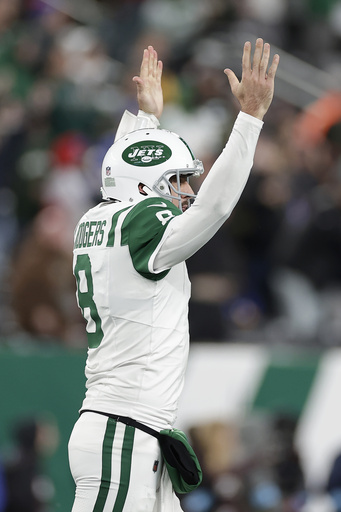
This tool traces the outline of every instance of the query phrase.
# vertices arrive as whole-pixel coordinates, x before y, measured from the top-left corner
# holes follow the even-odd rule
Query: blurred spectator
[[[3,463],[2,459],[0,459],[0,512],[4,512],[7,502],[7,493],[5,477]]]
[[[181,502],[185,512],[259,512],[263,511],[280,512],[302,512],[306,502],[306,493],[303,473],[298,452],[294,446],[294,436],[296,420],[286,415],[279,415],[251,425],[243,424],[238,425],[218,423],[214,422],[193,427],[188,432],[203,469],[204,479],[199,489],[182,498]],[[251,427],[249,440],[247,430]]]
[[[49,421],[32,418],[26,418],[18,421],[15,425],[13,431],[13,435],[15,443],[15,450],[12,457],[7,460],[5,467],[5,477],[7,492],[7,504],[4,512],[47,512],[54,496],[54,487],[52,482],[43,466],[43,459],[54,451],[58,442],[57,431],[55,425]]]
[[[273,462],[274,476],[282,497],[283,507],[283,511],[288,512],[294,512],[302,508],[305,502],[305,485],[304,476],[299,454],[294,441],[295,432],[297,420],[287,415],[279,415],[274,422],[274,430],[276,437],[276,447],[277,451]]]
[[[50,205],[41,210],[32,224],[31,229],[21,244],[13,261],[12,278],[12,294],[13,308],[20,326],[24,331],[36,337],[56,342],[62,342],[67,343],[71,346],[77,346],[83,338],[77,326],[81,327],[81,319],[75,299],[75,285],[72,273],[72,255],[70,251],[73,234],[73,226],[65,210],[58,205]]]
[[[331,497],[335,506],[335,512],[341,512],[341,454],[338,454],[335,458],[329,476],[326,487],[326,491]]]

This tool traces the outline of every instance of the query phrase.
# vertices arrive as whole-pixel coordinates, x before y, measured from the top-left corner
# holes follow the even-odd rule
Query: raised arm
[[[139,107],[139,111],[137,116],[126,110],[123,115],[116,133],[115,140],[116,141],[127,134],[133,131],[144,128],[157,128],[159,125],[159,119],[163,110],[163,98],[161,82],[163,66],[162,61],[158,60],[158,55],[152,46],[148,46],[148,48],[144,50],[140,70],[140,75],[134,76],[132,80],[136,83],[137,89],[137,98]]]
[[[161,60],[158,60],[158,56],[156,51],[152,46],[148,46],[148,48],[144,50],[139,76],[134,76],[132,80],[136,83],[137,89],[137,98],[140,110],[146,113],[155,115],[156,118],[160,119],[163,109],[163,96],[161,82],[163,64]]]
[[[264,43],[262,38],[258,38],[256,42],[252,65],[251,62],[251,44],[249,41],[245,42],[242,60],[242,77],[240,83],[235,74],[231,69],[227,68],[224,71],[228,78],[230,85],[233,94],[239,102],[242,111],[259,119],[262,120],[272,101],[274,92],[274,81],[279,61],[279,55],[275,54],[271,65],[268,70],[268,66],[270,57],[270,44]]]
[[[239,114],[227,143],[202,185],[193,206],[180,215],[170,220],[165,236],[164,242],[154,260],[154,271],[159,272],[187,259],[208,242],[227,219],[238,201],[248,179],[253,163],[254,155],[260,132],[263,124],[262,120],[272,101],[274,90],[274,80],[280,56],[275,55],[267,72],[271,47],[267,44],[263,45],[263,39],[257,39],[253,63],[251,67],[251,44],[247,42],[244,46],[242,62],[242,78],[240,82],[230,69],[224,70],[228,77],[232,92],[239,102],[242,110]]]

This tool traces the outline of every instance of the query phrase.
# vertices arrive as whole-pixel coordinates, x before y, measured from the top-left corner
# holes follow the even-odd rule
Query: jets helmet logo
[[[157,141],[152,141],[149,140],[136,143],[129,146],[123,151],[122,156],[123,160],[129,164],[136,166],[142,167],[146,166],[147,167],[161,164],[167,161],[171,157],[172,153],[171,149],[167,145]]]

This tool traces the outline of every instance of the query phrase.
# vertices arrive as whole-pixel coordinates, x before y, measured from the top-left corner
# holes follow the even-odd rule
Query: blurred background
[[[181,500],[185,512],[336,512],[341,510],[341,348],[341,0],[9,0],[0,0],[0,473],[0,512],[55,512],[71,510],[74,488],[67,461],[67,442],[84,394],[84,368],[87,346],[83,321],[77,308],[72,267],[72,240],[74,227],[82,214],[100,200],[100,171],[103,155],[112,143],[123,109],[138,112],[132,75],[138,74],[143,47],[154,45],[164,63],[163,83],[165,106],[161,126],[181,134],[208,171],[227,140],[238,111],[222,69],[229,66],[240,76],[243,41],[263,37],[281,56],[274,101],[267,115],[257,150],[252,175],[240,201],[228,222],[200,252],[187,261],[193,289],[190,307],[191,351],[186,388],[181,403],[177,427],[185,429],[198,453],[205,475],[203,486]]]

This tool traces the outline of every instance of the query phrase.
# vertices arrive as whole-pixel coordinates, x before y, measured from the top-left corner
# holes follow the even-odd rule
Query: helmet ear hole
[[[141,182],[140,182],[138,186],[139,193],[142,195],[146,196],[148,195],[146,191],[143,189],[147,186],[145,185]]]

